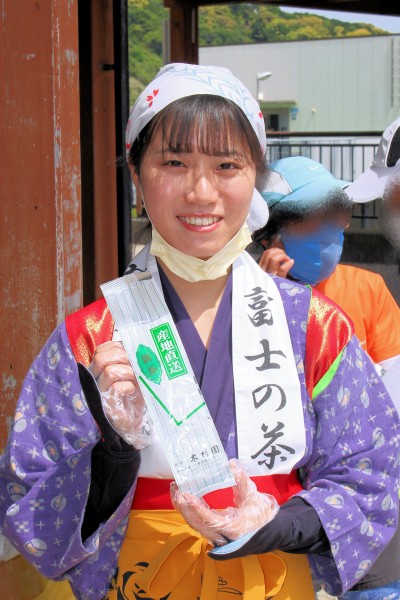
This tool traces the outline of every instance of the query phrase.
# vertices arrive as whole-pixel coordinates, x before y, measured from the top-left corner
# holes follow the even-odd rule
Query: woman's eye
[[[184,165],[183,164],[181,161],[177,160],[168,160],[164,162],[164,165],[175,167],[179,167]]]
[[[232,170],[236,168],[236,166],[232,163],[222,163],[219,167],[220,170]]]

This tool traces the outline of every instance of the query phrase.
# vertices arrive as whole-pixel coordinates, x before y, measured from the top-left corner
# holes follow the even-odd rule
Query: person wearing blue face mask
[[[364,349],[376,364],[387,370],[400,354],[400,309],[380,275],[361,268],[339,264],[343,248],[344,234],[351,218],[353,204],[345,190],[349,182],[338,180],[321,164],[309,158],[297,156],[278,160],[270,164],[271,173],[264,185],[262,195],[270,210],[270,217],[267,224],[253,234],[253,239],[261,248],[265,248],[258,261],[263,270],[272,274],[293,279],[313,287],[333,300],[352,318],[356,333]]]
[[[343,249],[344,233],[342,227],[338,224],[328,224],[317,228],[315,231],[311,231],[307,234],[302,234],[290,233],[290,231],[282,231],[280,238],[287,253],[294,261],[294,263],[290,270],[290,274],[291,278],[305,282],[311,285],[315,285],[323,281],[331,275],[335,269],[340,259]]]
[[[268,223],[252,235],[261,253],[258,262],[262,269],[271,274],[305,283],[326,295],[345,311],[353,321],[356,335],[381,374],[394,367],[400,353],[400,309],[380,275],[367,270],[339,263],[343,248],[344,232],[350,221],[353,203],[345,189],[349,184],[336,178],[321,164],[305,157],[297,156],[278,160],[269,165],[271,172],[263,187],[262,196],[268,205],[270,213]],[[339,600],[395,600],[400,598],[400,526],[393,539],[366,575],[355,587],[341,596]]]

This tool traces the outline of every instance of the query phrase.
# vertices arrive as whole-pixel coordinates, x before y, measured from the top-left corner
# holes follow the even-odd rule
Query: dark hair
[[[221,96],[200,94],[184,97],[169,104],[152,119],[142,130],[132,145],[127,158],[129,164],[134,165],[138,173],[144,153],[153,136],[161,129],[163,138],[163,147],[170,148],[178,152],[190,152],[193,137],[195,137],[199,151],[209,155],[223,153],[233,146],[241,152],[246,160],[255,164],[257,173],[262,175],[268,171],[258,138],[249,121],[241,108],[232,101]]]
[[[275,236],[280,233],[284,227],[300,223],[302,223],[312,217],[319,218],[328,221],[343,216],[350,218],[352,212],[353,204],[351,200],[341,188],[337,187],[320,199],[318,203],[305,200],[292,201],[283,199],[281,202],[277,202],[270,210],[269,219],[265,226],[254,232],[252,238],[258,245],[264,242],[264,246],[269,246]]]

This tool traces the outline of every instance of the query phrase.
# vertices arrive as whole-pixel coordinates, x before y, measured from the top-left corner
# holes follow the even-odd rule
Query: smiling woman
[[[175,112],[183,116],[189,103],[187,98],[173,102],[168,112],[164,119],[158,121],[145,136],[146,150],[143,156],[138,149],[139,143],[134,143],[129,154],[132,178],[135,184],[141,191],[146,210],[160,245],[162,239],[171,246],[163,258],[168,262],[173,255],[172,244],[178,252],[205,260],[216,254],[240,231],[246,220],[254,190],[256,171],[253,161],[253,154],[258,157],[258,163],[265,169],[257,136],[240,108],[233,103],[224,102],[224,110],[220,110],[222,98],[215,96],[192,96],[190,100],[190,119],[186,128],[184,118],[175,121]],[[210,135],[216,125],[216,117],[221,112],[223,117],[219,131],[231,131],[231,124],[236,125],[236,132],[219,135]],[[204,128],[204,114],[214,114],[210,120],[211,128]],[[248,239],[242,234],[238,235],[244,242],[243,249],[248,243]],[[245,125],[240,131],[236,124],[240,121]],[[221,265],[221,276],[226,270],[226,265]],[[195,115],[203,115],[200,119]]]
[[[77,599],[221,600],[229,594],[255,600],[266,597],[278,600],[299,600],[315,600],[314,584],[340,594],[358,581],[390,540],[397,523],[397,448],[395,434],[400,422],[391,400],[353,333],[352,324],[336,306],[309,287],[265,274],[246,251],[252,232],[265,224],[269,212],[257,189],[270,173],[264,162],[266,143],[264,123],[259,107],[247,88],[225,68],[174,63],[164,67],[139,97],[132,110],[126,133],[128,165],[135,185],[143,195],[153,238],[131,262],[125,281],[152,280],[153,292],[130,300],[132,310],[139,302],[145,316],[155,312],[161,295],[162,309],[176,329],[204,399],[195,412],[207,406],[207,419],[215,426],[217,443],[210,443],[203,429],[179,449],[192,468],[184,484],[191,485],[193,472],[202,474],[209,457],[222,454],[225,468],[229,460],[232,488],[215,489],[201,498],[180,489],[174,479],[177,467],[147,415],[141,384],[160,385],[159,392],[179,384],[178,344],[163,332],[153,345],[156,327],[151,330],[136,374],[104,300],[100,300],[70,316],[53,333],[26,377],[7,447],[0,460],[0,526],[18,550],[49,579],[67,579]],[[175,377],[166,384],[157,365],[160,350]],[[189,427],[190,414],[176,426]]]

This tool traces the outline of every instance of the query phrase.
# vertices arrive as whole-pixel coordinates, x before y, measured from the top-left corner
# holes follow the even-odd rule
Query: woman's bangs
[[[226,156],[238,155],[250,162],[254,160],[252,150],[242,123],[238,119],[238,111],[233,109],[227,101],[217,96],[205,96],[200,97],[189,97],[190,102],[183,102],[184,99],[175,103],[173,110],[165,110],[161,124],[163,140],[163,147],[179,153],[192,152],[196,150],[207,155]],[[250,124],[249,128],[253,131]]]

